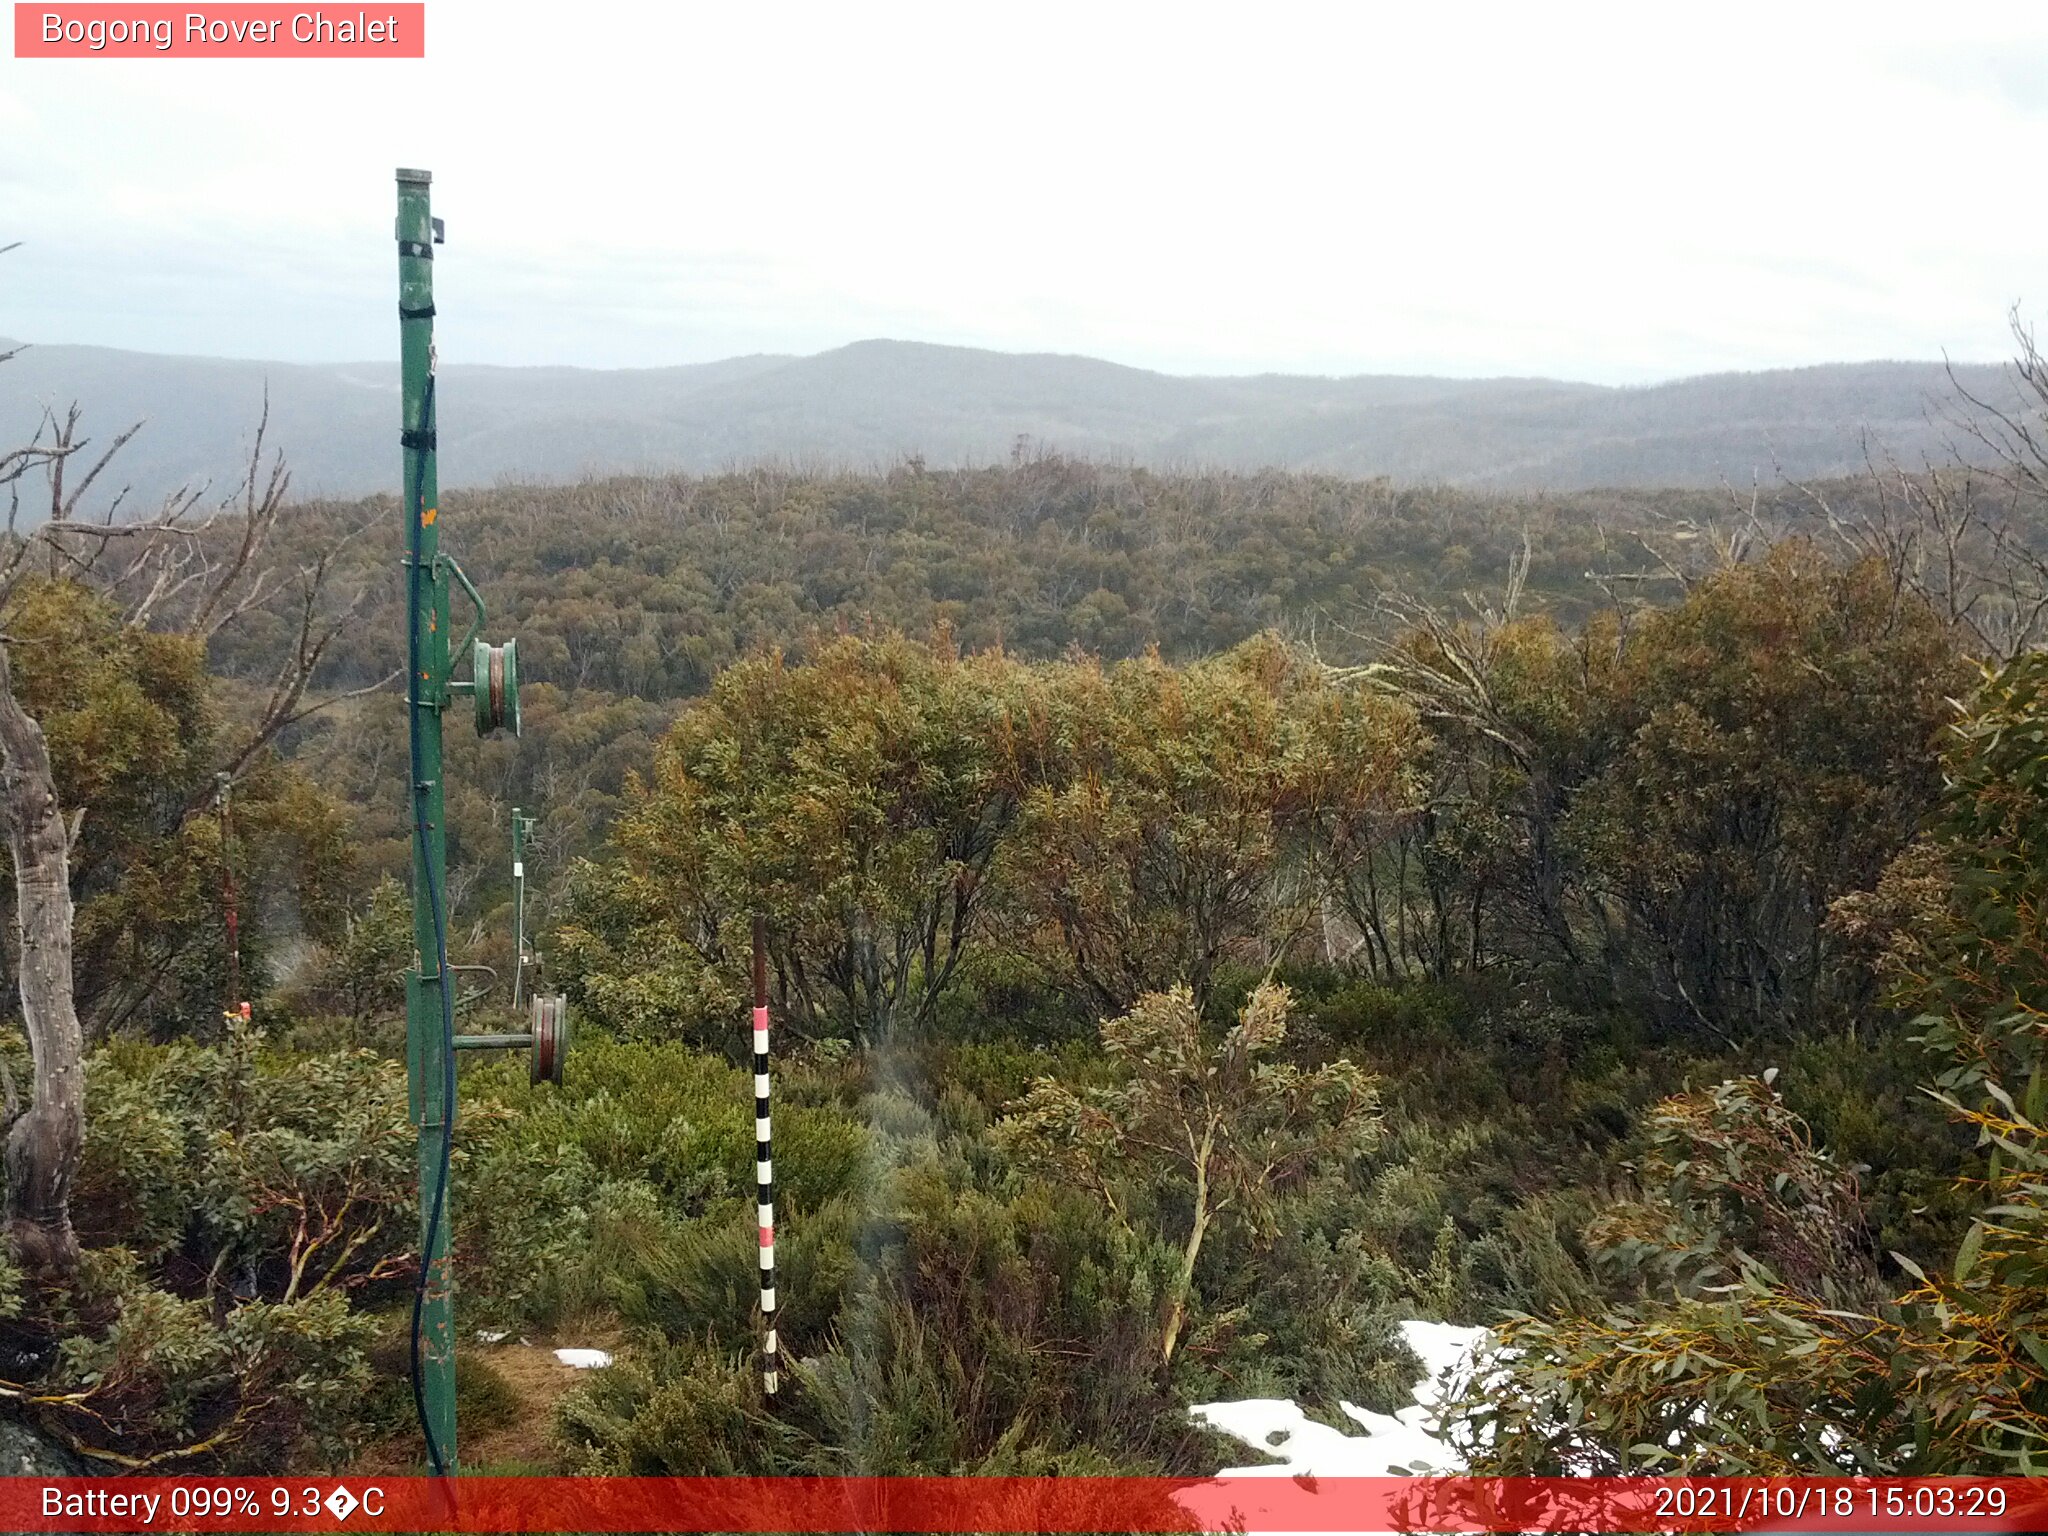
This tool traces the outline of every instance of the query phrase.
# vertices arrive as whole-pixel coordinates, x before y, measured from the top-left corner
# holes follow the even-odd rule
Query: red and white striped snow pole
[[[752,950],[754,1086],[755,1090],[761,1306],[764,1331],[763,1384],[766,1396],[777,1394],[779,1354],[776,1324],[772,1151],[771,1142],[769,1056],[769,1014],[767,990],[765,918],[754,917]]]

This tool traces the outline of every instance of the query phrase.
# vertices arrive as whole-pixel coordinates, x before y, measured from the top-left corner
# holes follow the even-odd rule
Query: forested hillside
[[[2017,403],[2014,381],[1999,367],[1931,362],[1874,362],[1699,377],[1621,388],[1538,378],[1461,379],[1402,376],[1179,377],[1080,356],[1024,355],[875,339],[807,357],[751,356],[669,368],[621,370],[447,365],[440,373],[447,424],[441,448],[442,485],[467,488],[645,472],[712,472],[759,463],[872,470],[912,456],[939,467],[1004,463],[1020,439],[1066,455],[1166,469],[1291,470],[1522,492],[1624,486],[1716,487],[1860,473],[1872,443],[1915,465],[1973,449],[1955,387],[2002,409]],[[24,348],[10,366],[21,399],[59,406],[85,399],[104,421],[150,423],[128,450],[123,472],[145,503],[181,485],[219,478],[245,454],[248,424],[266,401],[307,493],[357,495],[388,485],[395,384],[385,367],[162,356],[56,344]]]
[[[527,856],[543,968],[579,1021],[565,1086],[531,1083],[524,1060],[465,1058],[454,1198],[465,1466],[493,1470],[878,1472],[1213,1471],[1228,1454],[1185,1411],[1210,1399],[1292,1396],[1320,1417],[1403,1402],[1415,1372],[1394,1323],[1419,1316],[1504,1329],[1521,1385],[1450,1409],[1453,1432],[1508,1416],[1483,1463],[1991,1471],[2030,1467],[2048,1426],[2038,1253],[2042,582],[2034,504],[1966,477],[1520,498],[1309,474],[1164,474],[1026,452],[999,469],[636,478],[450,493],[439,523],[526,669],[522,739],[450,739],[452,960],[497,969],[465,1028],[506,1017],[511,807],[539,815]],[[213,1470],[416,1465],[405,1357],[418,1217],[402,1055],[406,837],[398,512],[393,501],[274,503],[261,472],[224,516],[137,559],[81,517],[17,535],[7,576],[0,733],[36,724],[62,816],[38,823],[69,877],[83,1080],[56,1089],[9,1022],[11,1255],[0,1296],[13,1413],[87,1462]],[[784,1392],[760,1390],[752,1087],[744,1043],[748,929],[759,912],[769,933]],[[30,1140],[61,1088],[79,1107],[75,1177],[37,1184]],[[616,1363],[572,1385],[534,1365],[552,1343],[602,1343]],[[224,1021],[228,875],[252,1020]]]
[[[1616,602],[1665,601],[1731,544],[1799,531],[1832,540],[1822,505],[1868,512],[1881,498],[1865,481],[1737,498],[1725,490],[1628,492],[1513,498],[1322,476],[1161,474],[1034,454],[1002,469],[945,472],[904,465],[882,475],[805,475],[771,470],[453,493],[443,499],[468,572],[491,597],[494,629],[519,635],[528,731],[519,746],[463,740],[450,826],[457,858],[485,865],[482,890],[504,895],[500,858],[506,806],[534,806],[555,867],[592,850],[618,809],[627,773],[650,768],[654,743],[681,703],[705,692],[723,667],[772,647],[801,660],[822,637],[892,631],[1032,660],[1086,654],[1194,661],[1271,631],[1336,664],[1360,663],[1417,602],[1463,611],[1499,604],[1513,568],[1527,606],[1571,625]],[[336,689],[370,686],[401,664],[400,516],[390,499],[303,505],[279,534],[282,559],[328,558],[330,584],[363,599],[325,674]],[[352,705],[306,724],[294,753],[369,815],[391,874],[404,874],[401,713],[389,703]],[[277,628],[252,623],[215,643],[216,664],[235,675],[268,676],[281,641]]]

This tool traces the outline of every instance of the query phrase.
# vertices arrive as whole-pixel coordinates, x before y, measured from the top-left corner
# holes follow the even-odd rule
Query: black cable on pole
[[[446,916],[434,878],[425,801],[430,787],[420,779],[421,743],[420,739],[421,679],[419,589],[422,561],[425,456],[423,450],[416,460],[409,534],[408,724],[414,807],[414,832],[434,925],[436,973],[443,1021],[443,1077],[441,1142],[438,1168],[414,1290],[409,1355],[410,1378],[416,1413],[425,1440],[432,1474],[442,1478],[451,1474],[444,1452],[435,1435],[425,1401],[422,1361],[423,1306],[432,1277],[432,1256],[445,1213],[447,1188],[451,1172],[455,1091],[453,994],[448,982]],[[435,375],[430,368],[423,393],[420,432],[431,443],[434,426]]]

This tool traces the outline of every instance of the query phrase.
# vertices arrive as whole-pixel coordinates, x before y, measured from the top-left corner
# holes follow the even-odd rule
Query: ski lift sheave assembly
[[[475,1050],[507,1049],[528,1051],[530,1082],[559,1086],[565,1081],[565,1062],[570,1038],[566,995],[535,995],[529,1000],[529,1028],[523,1032],[501,1033],[458,1033],[454,1038],[455,1048]]]
[[[516,947],[513,1010],[527,997],[527,1030],[461,1034],[456,1015],[495,990],[491,968],[453,965],[449,959],[443,715],[457,696],[470,693],[477,734],[521,733],[516,641],[493,646],[480,638],[487,616],[483,598],[452,556],[440,550],[434,340],[434,252],[444,239],[443,222],[430,214],[430,173],[400,168],[397,178],[402,403],[401,432],[408,626],[406,698],[409,744],[415,958],[407,973],[407,1062],[411,1118],[417,1130],[422,1250],[412,1308],[410,1377],[431,1471],[441,1477],[457,1471],[449,1184],[457,1106],[457,1050],[525,1050],[532,1083],[562,1083],[570,1033],[565,996],[526,993],[530,960],[524,932],[524,839],[534,819],[513,808]],[[458,645],[450,645],[452,592],[459,585],[474,611],[469,632]],[[458,996],[455,978],[465,971],[484,971],[486,985]],[[453,678],[454,662],[466,652],[472,669],[467,681]]]

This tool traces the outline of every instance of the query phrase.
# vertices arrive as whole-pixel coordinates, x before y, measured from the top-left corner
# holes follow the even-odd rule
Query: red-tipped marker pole
[[[752,1014],[757,1154],[757,1186],[762,1320],[764,1329],[763,1380],[764,1393],[773,1398],[779,1386],[779,1353],[776,1323],[772,1150],[771,1143],[769,1055],[769,1013],[767,987],[765,918],[757,914],[753,920],[752,952],[753,1010]]]

